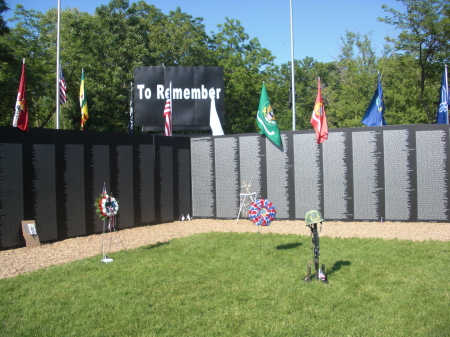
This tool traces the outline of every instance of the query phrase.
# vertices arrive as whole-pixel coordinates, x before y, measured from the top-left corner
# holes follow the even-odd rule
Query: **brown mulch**
[[[304,221],[275,221],[268,227],[257,227],[249,220],[240,219],[238,223],[234,220],[195,219],[190,221],[178,221],[170,223],[121,230],[115,234],[107,234],[103,237],[108,253],[124,249],[129,249],[160,242],[166,242],[174,238],[183,237],[198,233],[209,232],[251,232],[310,235],[310,229],[306,227]],[[102,256],[102,234],[73,238],[32,248],[26,247],[0,251],[0,279],[7,278],[39,269],[99,255],[100,260]],[[344,238],[351,237],[392,239],[396,238],[404,240],[421,241],[427,240],[450,241],[450,223],[442,223],[360,222],[324,222],[319,236],[338,237]],[[121,240],[116,241],[116,234]],[[110,248],[110,238],[113,242]]]

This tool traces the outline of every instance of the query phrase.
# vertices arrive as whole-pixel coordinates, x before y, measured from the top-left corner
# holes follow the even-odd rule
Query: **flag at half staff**
[[[315,130],[316,134],[316,138],[317,144],[319,144],[328,139],[328,128],[326,115],[322,97],[321,92],[320,78],[318,78],[318,91],[315,104],[310,122]]]
[[[171,103],[170,99],[167,99],[166,102],[164,111],[163,115],[165,118],[165,128],[164,135],[167,136],[172,136],[172,120]]]
[[[167,136],[172,136],[172,102],[171,97],[172,99],[172,82],[170,82],[169,91],[169,96],[166,101],[165,108],[163,113],[163,117],[165,117],[165,128],[164,135]]]
[[[260,130],[260,134],[265,134],[272,142],[279,146],[282,146],[281,138],[278,127],[271,104],[269,100],[265,85],[263,82],[262,89],[259,104],[257,115],[257,124]]]
[[[29,131],[28,110],[27,106],[26,91],[25,63],[25,59],[23,59],[22,71],[20,81],[15,107],[15,111],[13,119],[12,125],[24,131]]]
[[[67,88],[64,76],[63,75],[62,66],[60,66],[60,70],[59,91],[59,95],[60,105],[61,105],[65,104],[67,100],[66,93]]]
[[[84,126],[89,117],[88,114],[88,109],[87,100],[85,92],[85,84],[84,69],[82,69],[82,74],[81,78],[80,91],[79,97],[81,113],[81,130],[84,130]]]
[[[448,110],[449,106],[448,80],[447,71],[447,65],[445,65],[444,74],[443,72],[442,78],[440,92],[439,106],[436,119],[436,124],[449,124]]]
[[[366,109],[365,115],[362,120],[362,124],[369,126],[378,126],[387,125],[387,124],[384,118],[385,107],[384,103],[383,92],[381,82],[380,74],[378,71],[378,83],[377,88],[367,110]]]

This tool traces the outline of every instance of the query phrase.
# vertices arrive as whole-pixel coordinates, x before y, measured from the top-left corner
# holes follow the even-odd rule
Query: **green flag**
[[[281,139],[277,123],[275,119],[274,113],[266,91],[265,84],[263,83],[257,115],[257,123],[261,134],[265,134],[268,138],[278,146],[282,146]]]

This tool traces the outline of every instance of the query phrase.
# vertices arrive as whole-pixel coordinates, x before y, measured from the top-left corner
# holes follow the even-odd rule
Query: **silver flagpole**
[[[445,65],[445,76],[446,82],[445,80],[446,86],[446,93],[445,93],[447,97],[446,98],[447,109],[446,110],[446,124],[449,124],[449,114],[448,109],[449,101],[448,84],[448,78],[447,65]]]
[[[291,92],[292,98],[291,96],[292,106],[292,130],[295,131],[296,129],[296,122],[295,101],[295,80],[294,59],[294,46],[293,29],[293,25],[292,0],[290,0],[290,22],[291,44]]]
[[[57,15],[57,40],[56,67],[56,129],[60,129],[60,103],[59,99],[60,89],[60,0],[58,0]]]

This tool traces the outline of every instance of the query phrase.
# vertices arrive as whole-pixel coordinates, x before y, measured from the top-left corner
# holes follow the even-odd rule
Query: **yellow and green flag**
[[[81,113],[81,130],[84,130],[84,126],[89,117],[88,114],[88,108],[84,85],[84,69],[82,69],[81,83],[80,86],[80,92],[79,96]]]

